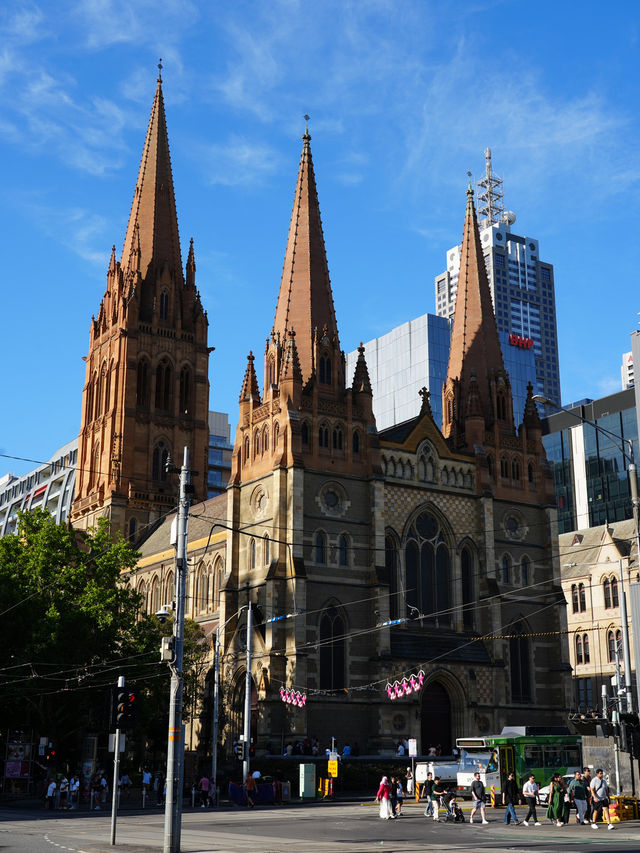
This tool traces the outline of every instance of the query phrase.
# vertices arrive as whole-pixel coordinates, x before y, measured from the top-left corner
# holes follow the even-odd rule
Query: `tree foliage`
[[[17,533],[0,539],[0,683],[0,728],[30,730],[37,736],[46,736],[73,760],[78,760],[82,733],[107,731],[108,691],[122,674],[130,685],[138,684],[143,701],[142,726],[149,725],[159,744],[166,740],[166,714],[157,711],[168,707],[168,666],[159,662],[160,635],[171,632],[171,625],[160,626],[155,617],[140,617],[140,596],[122,581],[135,566],[139,555],[118,535],[113,538],[107,519],[100,519],[96,528],[81,532],[59,524],[44,510],[20,513]],[[201,630],[194,622],[186,628],[185,671],[195,668],[206,653]]]

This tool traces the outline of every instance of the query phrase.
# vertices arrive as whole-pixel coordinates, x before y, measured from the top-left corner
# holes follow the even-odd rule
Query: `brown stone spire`
[[[513,411],[509,379],[505,371],[473,198],[473,189],[468,188],[460,269],[451,339],[447,378],[443,391],[443,435],[453,437],[456,447],[469,446],[479,441],[478,425],[465,438],[465,421],[467,417],[484,420],[487,429],[497,420],[512,431]]]
[[[533,387],[531,381],[527,385],[527,394],[523,416],[523,424],[527,429],[528,431],[535,430],[541,431],[542,426],[538,410],[533,398]]]
[[[250,351],[247,360],[247,365],[244,378],[240,396],[240,402],[252,400],[255,404],[260,405],[260,393],[254,366],[254,354]]]
[[[305,132],[288,238],[274,324],[275,333],[280,333],[282,341],[286,340],[287,330],[293,327],[296,332],[296,342],[302,374],[306,383],[313,373],[313,330],[326,331],[329,338],[337,340],[337,328],[312,159],[309,133]]]
[[[365,393],[371,395],[372,392],[368,370],[364,354],[365,349],[361,341],[358,350],[358,357],[356,364],[352,386],[352,391],[360,393]]]
[[[176,208],[161,79],[159,75],[149,122],[124,244],[121,265],[123,269],[139,269],[144,279],[153,271],[159,273],[166,264],[173,281],[183,283],[183,277]],[[139,250],[139,258],[134,256]]]

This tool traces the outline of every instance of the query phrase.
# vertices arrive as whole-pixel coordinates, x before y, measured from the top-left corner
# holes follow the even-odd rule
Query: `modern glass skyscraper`
[[[539,259],[539,242],[533,238],[517,235],[510,230],[516,219],[515,214],[502,208],[501,180],[491,171],[491,152],[489,148],[485,153],[487,165],[485,177],[478,183],[478,200],[484,203],[479,212],[487,217],[480,224],[481,239],[492,295],[498,328],[508,336],[508,347],[530,347],[535,355],[536,377],[530,377],[536,394],[540,394],[559,404],[561,400],[553,265]],[[445,271],[435,278],[436,314],[441,317],[453,318],[460,267],[460,244],[448,250]],[[507,352],[503,352],[506,361]]]
[[[552,471],[557,502],[559,532],[563,533],[632,518],[632,507],[628,477],[628,460],[622,452],[621,443],[579,420],[582,416],[615,435],[633,442],[634,454],[638,459],[638,429],[634,390],[631,388],[597,400],[583,400],[569,407],[576,413],[562,411],[543,419],[543,442]]]

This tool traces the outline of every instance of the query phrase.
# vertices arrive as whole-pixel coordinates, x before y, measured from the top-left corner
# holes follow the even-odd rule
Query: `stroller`
[[[450,791],[442,797],[442,804],[446,809],[446,813],[444,819],[445,822],[450,822],[461,823],[465,822],[465,818],[461,809],[457,804],[455,792]]]

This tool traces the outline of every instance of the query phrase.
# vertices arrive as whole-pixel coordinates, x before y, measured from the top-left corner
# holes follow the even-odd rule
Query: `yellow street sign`
[[[329,760],[328,763],[328,774],[330,777],[337,778],[338,776],[338,760]]]

